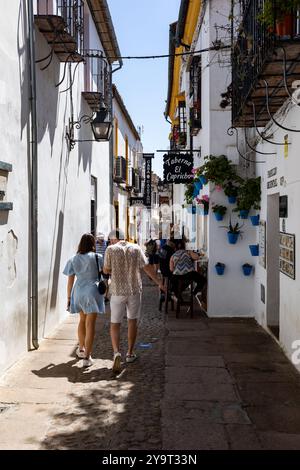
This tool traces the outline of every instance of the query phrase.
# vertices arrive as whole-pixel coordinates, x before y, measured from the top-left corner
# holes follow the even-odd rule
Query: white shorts
[[[112,295],[110,300],[111,316],[111,323],[121,323],[126,313],[128,319],[137,319],[140,317],[141,305],[141,293],[127,296],[118,296]]]

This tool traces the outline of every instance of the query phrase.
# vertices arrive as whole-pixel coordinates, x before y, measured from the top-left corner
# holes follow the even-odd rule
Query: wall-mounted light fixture
[[[66,132],[66,136],[68,143],[69,150],[72,150],[75,146],[76,142],[89,142],[98,141],[102,142],[109,141],[111,136],[112,128],[112,123],[110,113],[108,109],[103,100],[102,100],[99,107],[99,110],[91,115],[82,115],[78,121],[73,121],[73,119],[69,119],[69,125]],[[74,139],[74,129],[79,129],[82,127],[82,123],[86,124],[90,124],[94,135],[94,139]]]

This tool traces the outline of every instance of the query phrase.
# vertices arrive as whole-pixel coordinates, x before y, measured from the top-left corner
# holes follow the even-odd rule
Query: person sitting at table
[[[170,270],[172,273],[172,281],[173,289],[176,295],[181,295],[178,291],[178,285],[180,280],[186,281],[187,286],[193,281],[197,284],[193,292],[194,297],[203,290],[206,284],[206,278],[200,273],[195,270],[194,266],[194,262],[200,259],[200,256],[192,251],[186,249],[186,243],[184,238],[175,240],[175,247],[176,251],[172,256],[170,260]]]

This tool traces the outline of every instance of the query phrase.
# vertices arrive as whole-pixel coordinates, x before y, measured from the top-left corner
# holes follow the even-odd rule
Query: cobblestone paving
[[[138,360],[134,363],[123,367],[121,374],[117,377],[111,372],[111,361],[112,353],[109,334],[109,321],[108,316],[100,321],[97,330],[95,348],[93,355],[96,363],[89,369],[84,371],[74,359],[69,363],[55,366],[46,373],[53,375],[64,373],[69,374],[69,380],[73,382],[72,392],[58,408],[46,436],[41,445],[41,449],[104,449],[108,450],[131,449],[160,449],[162,444],[161,429],[161,402],[164,386],[164,343],[163,339],[165,334],[163,314],[159,312],[154,301],[158,295],[157,288],[145,280],[144,285],[142,318],[140,323],[137,341],[137,346],[141,343],[150,345],[149,349],[137,347]],[[127,344],[127,323],[124,319],[121,334],[122,342],[121,351],[125,356]]]

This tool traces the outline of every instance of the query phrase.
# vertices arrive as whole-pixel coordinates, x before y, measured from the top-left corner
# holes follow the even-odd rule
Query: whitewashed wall
[[[270,206],[271,202],[268,196],[276,194],[288,196],[288,216],[285,220],[285,232],[296,235],[295,252],[295,261],[296,279],[294,280],[281,273],[279,275],[279,314],[280,320],[279,324],[280,330],[279,339],[281,344],[290,358],[293,352],[292,342],[300,339],[300,317],[299,313],[300,295],[299,271],[300,267],[300,250],[299,246],[300,228],[299,210],[300,192],[300,170],[299,155],[300,137],[298,133],[285,131],[273,125],[269,132],[276,142],[284,142],[284,136],[288,134],[288,153],[286,154],[283,146],[277,146],[262,142],[258,147],[259,151],[276,152],[275,156],[269,155],[265,157],[267,163],[263,165],[257,165],[257,172],[262,178],[262,198],[261,219],[267,221],[267,243],[271,243],[276,234],[270,230]],[[266,270],[258,264],[257,268],[255,304],[256,318],[265,328],[270,321],[267,314],[268,302],[272,296],[268,289],[273,289],[271,281],[273,276],[270,266],[274,265],[274,269],[278,269],[278,259],[268,258]],[[281,124],[291,129],[300,128],[300,108],[291,104],[287,111],[280,111],[277,117]],[[262,303],[260,294],[261,284],[266,287],[266,303]],[[275,179],[277,180],[277,186],[271,189],[267,189],[267,183]],[[268,178],[268,171],[277,168],[277,174]],[[277,227],[282,230],[282,221],[277,213]]]
[[[43,339],[66,315],[66,277],[61,274],[65,263],[76,251],[79,240],[83,233],[90,231],[90,176],[96,176],[98,184],[98,198],[109,203],[108,181],[109,153],[108,143],[77,143],[73,151],[68,152],[65,134],[70,115],[70,93],[61,93],[68,85],[67,80],[58,88],[54,88],[62,73],[63,66],[55,55],[51,64],[44,72],[37,65],[37,93],[39,184],[38,196],[39,282],[39,338]],[[0,17],[0,58],[2,66],[0,84],[0,109],[1,160],[13,164],[13,172],[9,174],[6,199],[14,203],[14,209],[7,215],[0,212],[0,348],[0,373],[18,359],[30,346],[30,330],[28,269],[30,257],[28,236],[30,225],[28,218],[28,134],[29,130],[28,101],[28,58],[25,44],[27,37],[25,2],[5,2],[5,14]],[[75,120],[83,114],[91,114],[91,110],[81,95],[83,88],[84,66],[80,63],[73,88],[74,115]],[[36,59],[41,58],[49,52],[49,47],[41,33],[36,29]],[[83,125],[77,136],[81,139],[92,139],[90,126]],[[94,29],[90,39],[91,48],[102,48]],[[102,213],[98,212],[99,230],[102,226]],[[104,222],[108,225],[109,217]]]

